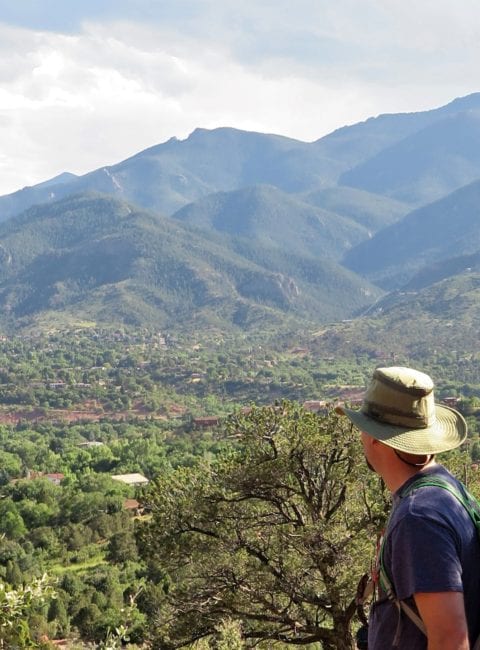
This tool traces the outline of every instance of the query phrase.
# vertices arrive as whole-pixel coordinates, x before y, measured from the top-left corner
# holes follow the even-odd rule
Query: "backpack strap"
[[[388,576],[384,562],[383,555],[385,537],[384,537],[380,548],[379,559],[379,572],[378,572],[380,584],[388,599],[393,603],[394,603],[398,611],[398,621],[393,642],[393,648],[397,648],[399,646],[401,630],[401,612],[403,611],[418,628],[422,631],[425,636],[427,635],[426,628],[422,620],[415,610],[404,601],[397,598],[391,581]]]
[[[409,495],[418,488],[429,486],[442,488],[451,493],[462,504],[469,514],[477,530],[477,533],[480,539],[480,505],[477,501],[468,491],[464,486],[462,492],[448,481],[440,477],[435,476],[431,477],[426,476],[418,479],[408,486],[405,490],[400,493],[401,498]],[[379,578],[381,586],[388,599],[396,605],[399,613],[399,619],[393,645],[393,647],[398,647],[400,636],[401,610],[403,611],[418,628],[426,635],[426,628],[420,616],[404,601],[399,600],[396,596],[392,583],[389,578],[386,569],[383,556],[386,534],[382,541],[379,554]],[[474,650],[480,650],[480,636],[475,643]]]

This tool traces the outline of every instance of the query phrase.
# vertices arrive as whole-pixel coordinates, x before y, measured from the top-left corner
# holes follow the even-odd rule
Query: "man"
[[[376,369],[359,412],[340,407],[339,412],[347,416],[360,431],[367,465],[380,475],[393,496],[393,505],[376,567],[378,597],[370,612],[368,643],[369,650],[387,650],[394,647],[403,650],[470,650],[480,634],[480,544],[475,526],[466,508],[448,490],[438,486],[409,487],[421,477],[446,481],[459,491],[464,488],[447,470],[435,462],[435,454],[458,447],[466,439],[467,427],[462,415],[453,409],[434,403],[433,383],[428,375],[408,368],[395,367]],[[414,623],[406,612],[408,608],[420,617],[424,632]],[[391,583],[394,595],[388,598],[382,576]]]

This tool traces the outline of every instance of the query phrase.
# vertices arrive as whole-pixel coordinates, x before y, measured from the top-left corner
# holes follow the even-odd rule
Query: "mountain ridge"
[[[386,148],[374,156],[341,175],[339,182],[358,189],[362,189],[415,205],[423,205],[434,201],[480,177],[480,110],[451,114],[427,126]]]
[[[341,176],[407,137],[445,118],[474,109],[480,111],[480,92],[463,98],[459,98],[442,107],[415,113],[385,114],[354,125],[343,127],[313,142],[309,143],[279,135],[252,132],[226,127],[211,130],[196,128],[184,141],[173,138],[134,154],[116,164],[102,167],[81,176],[62,176],[0,197],[0,221],[9,218],[35,204],[52,202],[68,195],[85,191],[97,191],[128,200],[142,207],[170,215],[182,207],[211,193],[236,190],[249,185],[269,184],[289,193],[307,193],[338,185]]]

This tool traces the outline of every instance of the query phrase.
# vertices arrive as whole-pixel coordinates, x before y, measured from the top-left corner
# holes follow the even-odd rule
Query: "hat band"
[[[361,410],[362,413],[379,422],[385,423],[397,426],[407,427],[417,429],[427,428],[433,424],[432,418],[429,418],[421,414],[406,413],[394,408],[384,406],[384,404],[380,405],[374,402],[368,400],[364,400]]]

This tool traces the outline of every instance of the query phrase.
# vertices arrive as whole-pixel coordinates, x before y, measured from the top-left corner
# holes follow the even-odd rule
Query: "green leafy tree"
[[[8,584],[14,587],[17,587],[21,585],[23,581],[23,576],[21,571],[17,563],[13,560],[9,560],[6,566],[5,579]]]
[[[236,440],[236,449],[209,464],[179,469],[153,482],[147,499],[153,517],[139,532],[139,549],[163,587],[159,592],[153,637],[153,648],[171,650],[215,633],[220,621],[228,619],[240,622],[243,639],[282,641],[291,644],[319,643],[326,650],[349,650],[354,647],[352,627],[356,610],[354,596],[358,580],[368,566],[372,550],[372,532],[385,517],[386,506],[378,479],[366,477],[358,434],[334,414],[324,416],[308,413],[298,406],[285,402],[281,406],[255,409],[246,417],[232,417],[227,427],[229,435]]]
[[[0,477],[0,484],[6,484],[11,478],[20,476],[21,468],[21,461],[19,457],[14,454],[4,451],[0,451],[0,466],[1,470]]]
[[[138,647],[135,644],[138,640],[144,648],[143,639],[144,617],[137,608],[136,599],[141,590],[134,593],[130,594],[128,605],[122,609],[121,613],[122,617],[121,622],[114,625],[109,626],[104,639],[99,645],[99,650],[116,650],[125,647],[125,643],[133,650]]]
[[[241,628],[238,622],[227,619],[222,621],[218,627],[218,639],[216,645],[216,650],[241,650],[245,647],[241,637]]]
[[[80,609],[73,619],[73,623],[78,629],[82,637],[88,640],[98,640],[102,634],[99,631],[102,625],[103,619],[102,612],[95,603],[89,603]]]
[[[57,514],[58,509],[52,507],[43,502],[35,502],[26,498],[18,504],[18,509],[27,528],[30,529],[43,526],[47,526],[55,514]]]
[[[5,650],[43,647],[33,637],[37,627],[34,623],[31,628],[29,621],[35,621],[40,611],[54,595],[53,589],[49,586],[47,576],[34,580],[29,584],[16,588],[10,587],[0,581],[0,648]]]
[[[480,443],[477,439],[473,444],[471,448],[471,457],[474,462],[476,462],[480,461]]]
[[[70,622],[68,614],[66,600],[67,602],[68,597],[65,592],[58,592],[57,597],[51,601],[48,611],[48,621],[52,624],[55,635],[59,637],[64,637],[70,633]]]
[[[0,515],[0,532],[6,535],[9,539],[16,540],[22,538],[25,534],[27,529],[21,516],[15,508],[8,510]]]
[[[8,561],[13,560],[17,562],[25,558],[25,552],[20,544],[11,540],[6,539],[5,535],[0,535],[0,564],[6,565]]]
[[[135,539],[132,531],[127,530],[113,534],[108,545],[108,551],[107,556],[110,561],[114,563],[123,563],[130,560],[134,561],[138,557]]]
[[[42,527],[36,528],[29,534],[29,539],[34,547],[42,548],[48,551],[49,555],[53,556],[61,551],[61,545],[57,536],[56,532],[52,527],[43,526]]]

